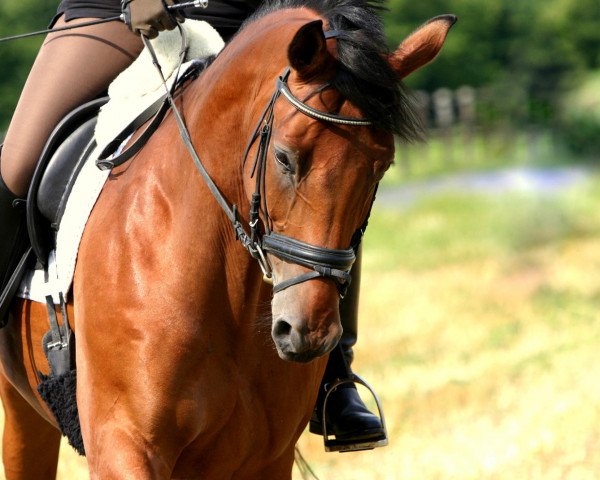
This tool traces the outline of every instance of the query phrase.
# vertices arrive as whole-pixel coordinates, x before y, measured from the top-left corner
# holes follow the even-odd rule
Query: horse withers
[[[69,311],[77,339],[77,403],[91,478],[116,479],[200,478],[205,479],[290,479],[296,442],[311,416],[327,356],[340,337],[339,301],[352,260],[349,248],[369,213],[376,186],[394,159],[394,133],[408,140],[419,132],[399,80],[434,58],[456,17],[437,16],[410,35],[394,53],[386,53],[385,40],[376,8],[359,0],[283,1],[260,10],[225,48],[208,69],[176,98],[205,169],[228,205],[235,205],[235,219],[248,219],[252,208],[258,209],[260,221],[238,221],[261,248],[261,266],[240,244],[237,231],[188,154],[174,116],[170,114],[135,158],[113,170],[93,210],[81,242]],[[8,479],[54,478],[60,437],[56,422],[36,393],[40,373],[49,372],[40,341],[48,328],[46,306],[19,300],[14,306],[8,326],[0,332],[2,371],[0,386],[6,415],[3,448],[5,470]],[[275,286],[262,281],[265,267]],[[259,191],[259,205],[251,199]]]

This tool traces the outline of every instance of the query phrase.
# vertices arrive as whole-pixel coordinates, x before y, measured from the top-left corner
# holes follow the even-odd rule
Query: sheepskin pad
[[[97,147],[83,167],[68,201],[58,234],[56,253],[51,255],[48,276],[41,270],[30,271],[25,276],[18,293],[19,297],[45,303],[46,295],[52,295],[58,304],[58,292],[63,292],[66,298],[71,286],[77,257],[77,252],[86,222],[110,172],[101,171],[95,166],[95,162],[105,146],[123,130],[138,114],[164,94],[165,90],[160,77],[152,61],[150,54],[145,48],[137,59],[113,81],[108,90],[110,101],[101,109],[95,132]],[[193,59],[202,58],[217,54],[223,47],[224,43],[218,32],[207,23],[188,19],[182,25],[188,37],[189,49],[181,70],[182,74],[190,66]],[[156,53],[168,86],[174,82],[178,63],[181,41],[179,30],[162,32],[156,39],[150,40]]]

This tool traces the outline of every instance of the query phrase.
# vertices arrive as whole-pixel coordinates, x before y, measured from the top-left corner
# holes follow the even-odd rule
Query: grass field
[[[374,386],[383,401],[390,438],[390,446],[372,451],[349,454],[324,453],[320,439],[305,432],[298,445],[320,479],[360,480],[509,479],[600,479],[600,317],[600,174],[590,174],[589,181],[559,196],[543,197],[525,193],[494,196],[461,194],[426,199],[401,210],[375,210],[365,240],[361,329],[354,368]],[[66,446],[61,457],[59,479],[87,478],[85,462]]]

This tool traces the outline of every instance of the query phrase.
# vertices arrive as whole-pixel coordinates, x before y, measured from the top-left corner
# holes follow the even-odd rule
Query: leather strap
[[[109,170],[124,163],[140,151],[152,135],[157,129],[169,109],[169,104],[166,94],[163,95],[141,113],[110,142],[101,153],[96,161],[97,167],[101,170]],[[120,154],[110,159],[109,158],[119,147],[123,142],[151,118],[151,122],[140,136],[135,141],[132,145]]]
[[[317,110],[306,104],[293,95],[288,87],[286,81],[290,71],[289,67],[285,74],[277,80],[277,88],[281,93],[297,110],[310,117],[317,120],[341,125],[362,126],[367,126],[372,125],[372,122],[363,118],[355,118],[328,113]]]
[[[349,272],[325,267],[316,266],[313,271],[302,274],[283,281],[273,285],[273,294],[277,293],[290,287],[319,277],[328,278],[334,280],[341,298],[344,298],[347,290],[351,282],[351,276]]]
[[[292,286],[315,278],[323,276],[319,272],[315,271],[312,271],[286,280],[273,285],[273,293],[275,294]]]
[[[333,270],[340,270],[349,271],[355,260],[354,250],[352,248],[344,250],[338,249],[331,249],[310,244],[273,232],[263,236],[263,247],[264,251],[271,253],[281,259],[312,268],[316,266],[330,267]]]
[[[155,132],[161,123],[169,109],[170,105],[169,96],[172,96],[177,89],[189,80],[192,80],[198,77],[212,59],[212,57],[197,60],[187,69],[185,73],[174,82],[169,93],[164,94],[142,112],[113,140],[106,146],[97,159],[96,164],[100,170],[107,170],[123,164],[141,150],[144,145]],[[132,145],[116,157],[109,159],[109,157],[115,153],[122,144],[128,138],[151,118],[153,119],[141,135],[136,139]]]
[[[8,320],[8,310],[20,285],[22,279],[27,269],[31,267],[35,259],[35,255],[32,248],[30,246],[21,258],[3,291],[0,294],[0,328],[4,327]]]

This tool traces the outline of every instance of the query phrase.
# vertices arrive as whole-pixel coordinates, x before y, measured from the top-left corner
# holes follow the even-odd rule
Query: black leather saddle
[[[45,266],[49,253],[55,246],[56,234],[66,206],[66,202],[81,168],[95,147],[94,134],[99,109],[109,100],[107,96],[87,103],[75,109],[57,125],[46,144],[33,176],[27,199],[27,223],[31,244],[39,262]]]

